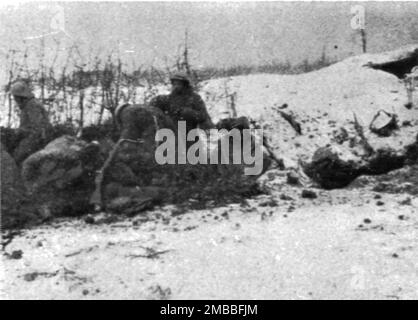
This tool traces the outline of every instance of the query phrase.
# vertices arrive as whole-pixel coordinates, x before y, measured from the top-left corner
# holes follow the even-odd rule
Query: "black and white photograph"
[[[1,260],[0,265],[0,300],[131,300],[160,301],[154,317],[235,315],[241,317],[262,315],[264,300],[418,300],[418,1],[0,1]]]

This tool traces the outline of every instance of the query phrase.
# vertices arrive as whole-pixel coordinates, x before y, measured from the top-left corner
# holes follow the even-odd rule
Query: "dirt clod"
[[[293,198],[285,194],[281,194],[280,196],[280,200],[288,201],[293,200],[294,200]]]
[[[93,217],[89,215],[84,218],[84,222],[87,224],[94,224],[95,222],[95,221],[94,217]]]
[[[287,183],[291,185],[298,185],[299,183],[299,179],[298,175],[294,172],[292,171],[287,174]]]
[[[312,199],[316,199],[318,197],[316,193],[314,191],[310,190],[304,189],[301,194],[302,198]]]
[[[410,199],[409,197],[404,200],[399,202],[400,205],[411,205],[412,203],[411,197]]]

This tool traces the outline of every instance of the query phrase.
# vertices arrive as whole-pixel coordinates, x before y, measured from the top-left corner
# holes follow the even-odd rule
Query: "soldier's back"
[[[34,98],[32,98],[26,103],[25,107],[21,110],[20,128],[29,131],[34,132],[38,132],[43,130],[47,130],[51,129],[52,125],[50,123],[49,118],[47,112],[41,102]]]

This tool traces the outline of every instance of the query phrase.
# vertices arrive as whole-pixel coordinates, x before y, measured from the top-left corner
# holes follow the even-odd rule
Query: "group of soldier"
[[[22,163],[27,157],[45,146],[52,131],[52,126],[49,120],[47,112],[41,102],[36,99],[28,84],[23,81],[18,81],[11,87],[11,93],[20,111],[20,125],[17,131],[14,148],[11,152],[13,157],[18,164]],[[179,121],[186,121],[187,131],[194,128],[209,129],[214,127],[203,100],[193,89],[190,79],[185,73],[177,73],[170,77],[172,87],[170,94],[157,96],[150,101],[149,107],[157,108],[175,123]]]

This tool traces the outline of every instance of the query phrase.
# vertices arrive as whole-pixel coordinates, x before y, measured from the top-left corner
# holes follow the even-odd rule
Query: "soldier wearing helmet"
[[[201,97],[197,93],[193,91],[189,77],[184,73],[177,73],[170,77],[172,88],[170,95],[161,95],[154,98],[150,103],[151,107],[156,107],[160,109],[166,114],[171,117],[175,124],[179,121],[186,121],[186,127],[188,131],[194,128],[208,129],[214,127],[213,123],[208,113],[204,102]]]
[[[18,81],[11,87],[11,93],[20,110],[20,125],[18,129],[18,144],[13,153],[13,157],[18,164],[22,162],[30,155],[40,149],[45,145],[47,138],[51,131],[52,127],[49,121],[47,113],[42,104],[37,100],[35,98],[28,84],[22,81]]]

